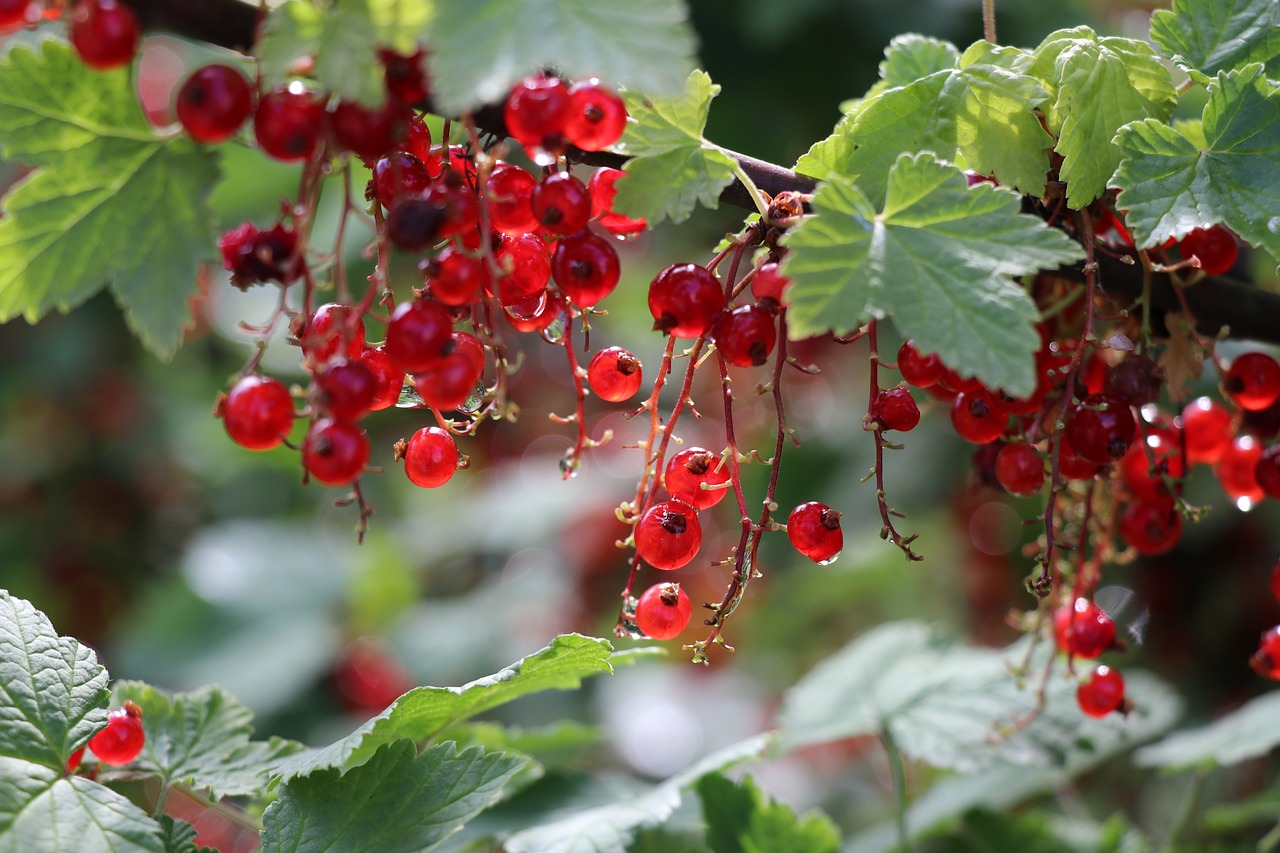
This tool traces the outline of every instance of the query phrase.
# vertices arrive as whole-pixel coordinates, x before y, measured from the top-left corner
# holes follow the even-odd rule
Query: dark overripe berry
[[[458,454],[455,439],[449,432],[438,427],[421,428],[411,436],[403,452],[405,472],[410,481],[423,488],[436,488],[449,481],[458,468]]]
[[[1138,407],[1157,402],[1166,379],[1165,370],[1146,356],[1132,353],[1108,371],[1103,384],[1103,393],[1121,399],[1130,406]]]
[[[692,604],[687,594],[676,583],[665,583],[652,586],[643,593],[638,600],[635,614],[637,627],[650,639],[659,640],[671,639],[679,635],[688,625],[692,612]]]
[[[440,237],[448,215],[443,204],[424,197],[409,196],[399,199],[389,209],[386,219],[387,236],[393,245],[405,252],[420,252],[430,247]]]
[[[692,506],[679,501],[672,500],[654,504],[643,513],[635,528],[635,545],[638,555],[656,569],[669,570],[680,568],[692,560],[701,544],[702,534],[696,511]]]
[[[189,136],[200,143],[211,144],[226,140],[238,130],[253,109],[253,93],[248,80],[239,70],[226,65],[216,64],[202,67],[193,72],[182,85],[176,96],[175,111],[178,119]]]
[[[670,265],[661,271],[651,282],[648,297],[649,308],[655,320],[654,329],[674,337],[695,338],[702,336],[718,316],[724,304],[724,296],[719,280],[707,269],[692,263]]]
[[[324,484],[334,486],[346,485],[355,481],[361,475],[370,457],[370,446],[365,431],[351,422],[324,418],[313,423],[304,440],[301,451],[303,466],[311,477]]]
[[[287,388],[275,378],[252,375],[240,378],[217,407],[217,413],[222,419],[228,435],[240,446],[253,450],[266,450],[281,444],[292,428],[295,415],[293,400]]]
[[[843,533],[840,523],[841,514],[825,504],[815,501],[799,504],[790,514],[787,524],[787,533],[792,546],[802,554],[820,565],[826,565],[836,561],[843,548]]]
[[[663,484],[673,497],[690,504],[700,511],[709,508],[720,502],[730,492],[726,486],[732,477],[730,467],[721,456],[700,447],[691,447],[680,451],[671,457],[665,470]]]
[[[621,347],[613,346],[597,352],[591,360],[588,367],[587,378],[592,391],[603,400],[610,402],[623,402],[634,396],[642,383],[643,375],[641,361],[630,352]]]
[[[408,105],[414,105],[426,100],[430,95],[430,88],[426,64],[426,54],[423,48],[412,54],[401,54],[389,49],[381,48],[378,52],[378,56],[384,67],[384,81],[388,93],[402,103]]]
[[[273,281],[289,285],[303,273],[304,261],[298,251],[296,232],[280,223],[265,231],[261,230],[251,222],[246,222],[220,236],[218,245],[222,255],[224,267],[232,273],[232,284],[242,289],[254,284]]]
[[[564,295],[579,308],[591,308],[612,293],[619,281],[621,270],[617,252],[607,241],[587,230],[561,238],[557,243],[551,262],[552,277]]]

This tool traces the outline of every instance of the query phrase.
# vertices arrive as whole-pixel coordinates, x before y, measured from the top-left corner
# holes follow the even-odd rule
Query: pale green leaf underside
[[[1199,765],[1214,766],[1231,766],[1246,760],[1265,755],[1280,745],[1280,729],[1275,724],[1280,715],[1280,691],[1272,691],[1249,701],[1236,710],[1205,726],[1172,733],[1160,741],[1143,748],[1134,755],[1137,765],[1184,769]]]
[[[1209,76],[1253,62],[1265,62],[1280,54],[1280,5],[1273,0],[1173,0],[1171,10],[1157,10],[1152,14],[1150,27],[1151,39],[1187,66]]]
[[[85,744],[91,735],[107,723],[108,675],[92,651],[73,638],[59,636],[47,617],[26,601],[0,589],[0,756],[23,759],[61,772],[73,750]]]
[[[969,188],[963,175],[929,154],[901,156],[890,172],[884,208],[878,213],[856,187],[837,180],[820,189],[813,203],[816,215],[804,221],[785,238],[789,253],[783,269],[793,279],[788,294],[792,333],[798,337],[829,331],[844,335],[870,320],[887,317],[923,351],[937,352],[951,368],[1020,397],[1031,393],[1035,385],[1033,358],[1039,339],[1034,327],[1039,312],[1022,287],[1010,278],[1080,260],[1081,248],[1040,221],[1020,214],[1018,196],[983,183]]]
[[[475,816],[498,801],[507,782],[526,765],[527,759],[472,748],[458,751],[453,743],[434,745],[419,755],[411,742],[405,741],[384,745],[365,764],[343,775],[336,767],[286,782],[278,790],[278,798],[263,814],[262,853],[309,853],[326,850],[348,853],[379,853],[383,851],[427,851],[437,846]]]
[[[0,853],[84,853],[89,850],[104,853],[165,853],[159,825],[144,812],[120,794],[100,784],[78,776],[66,777],[63,770],[34,765],[14,758],[0,757]]]
[[[608,84],[656,95],[678,94],[693,67],[694,37],[680,0],[649,0],[641,4],[628,0],[469,0],[441,3],[431,25],[431,76],[435,101],[444,112],[458,114],[486,103],[501,102],[515,82],[547,65],[572,78],[598,76]]]
[[[609,661],[613,646],[604,640],[572,634],[559,636],[548,646],[495,674],[456,688],[418,687],[406,693],[379,715],[369,720],[350,735],[325,748],[284,759],[279,766],[285,780],[330,768],[347,769],[361,764],[383,744],[405,738],[420,742],[431,739],[452,725],[484,711],[534,692],[577,688],[585,677],[613,672]]]
[[[1140,247],[1155,246],[1170,238],[1180,238],[1192,230],[1223,222],[1252,244],[1263,248],[1280,260],[1280,88],[1267,81],[1260,63],[1236,71],[1220,73],[1212,83],[1201,126],[1205,148],[1201,150],[1183,134],[1161,122],[1149,119],[1125,126],[1117,137],[1117,146],[1125,156],[1112,184],[1122,190],[1118,205],[1129,211],[1127,220]]]
[[[711,102],[720,90],[705,72],[695,71],[686,79],[684,94],[673,97],[650,97],[629,90],[623,93],[630,117],[624,136],[614,149],[630,158],[625,167],[627,174],[618,181],[615,209],[627,215],[646,219],[650,225],[666,219],[677,223],[688,219],[698,204],[711,208],[718,207],[719,193],[734,180],[734,162],[725,152],[705,141],[702,136]]]
[[[184,139],[158,140],[144,120],[126,72],[95,72],[85,67],[66,44],[51,40],[43,43],[38,54],[23,48],[12,50],[0,65],[0,148],[7,157],[39,168],[4,198],[5,219],[0,220],[0,322],[20,315],[33,322],[52,310],[68,311],[108,284],[142,342],[164,359],[174,355],[190,317],[189,299],[196,294],[198,262],[210,257],[214,234],[204,202],[218,176],[215,156]]]

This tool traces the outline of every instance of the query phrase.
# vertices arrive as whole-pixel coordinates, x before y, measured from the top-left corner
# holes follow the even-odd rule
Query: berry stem
[[[995,10],[995,5],[994,0],[982,0],[982,12],[984,40],[993,44],[997,43],[996,33]]]
[[[865,326],[869,347],[869,396],[866,423],[874,423],[875,463],[874,471],[876,484],[877,501],[882,521],[881,537],[889,540],[902,551],[909,561],[922,561],[923,557],[914,553],[911,546],[918,534],[901,535],[894,525],[892,517],[896,513],[888,506],[884,481],[884,449],[888,443],[884,439],[882,427],[873,410],[880,388],[878,378],[878,370],[879,362],[876,321],[872,321]]]

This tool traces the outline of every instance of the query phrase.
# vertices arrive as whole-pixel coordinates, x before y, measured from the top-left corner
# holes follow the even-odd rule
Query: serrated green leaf
[[[477,745],[489,750],[513,751],[532,756],[541,760],[543,756],[577,752],[584,747],[600,743],[604,736],[602,731],[597,727],[565,720],[551,726],[534,728],[507,727],[496,723],[474,722],[450,727],[443,735],[449,739],[468,745]]]
[[[525,764],[527,760],[474,748],[458,751],[453,743],[437,744],[418,755],[413,744],[405,741],[383,745],[365,764],[343,775],[336,767],[287,781],[278,789],[277,799],[263,814],[262,853],[308,853],[319,850],[340,850],[346,853],[371,853],[394,850],[427,851],[437,846],[475,816],[498,801],[506,784]]]
[[[631,158],[625,166],[626,175],[618,180],[615,209],[630,216],[645,218],[651,226],[665,218],[677,223],[688,218],[699,203],[708,208],[717,208],[720,192],[734,180],[734,161],[723,151],[707,142],[703,136],[711,101],[721,90],[704,71],[695,71],[686,79],[684,95],[665,98],[651,97],[629,90],[623,93],[630,118],[623,138],[614,149]]]
[[[800,338],[829,330],[844,335],[870,320],[889,317],[904,337],[912,338],[923,351],[935,351],[952,368],[1016,396],[1029,396],[1035,385],[1033,355],[1040,342],[1034,326],[1038,313],[1032,300],[1011,277],[1079,260],[1081,248],[1037,219],[1019,214],[1019,197],[985,183],[969,188],[963,175],[928,154],[901,156],[890,172],[884,208],[879,213],[855,187],[836,180],[819,189],[812,204],[816,215],[805,220],[784,239],[789,251],[782,271],[793,280],[788,293],[792,334]]]
[[[676,95],[693,67],[694,37],[680,0],[649,0],[641,5],[627,0],[472,0],[441,3],[431,26],[431,75],[434,97],[443,111],[458,114],[487,103],[502,102],[514,83],[545,66],[555,67],[560,73],[573,78],[597,76],[610,85],[658,95]]]
[[[739,837],[744,825],[760,803],[759,791],[747,777],[740,785],[718,773],[711,773],[698,780],[695,787],[701,801],[703,818],[706,825],[706,840],[713,853],[741,853],[742,847]]]
[[[1160,741],[1140,749],[1135,755],[1136,764],[1142,766],[1184,769],[1199,766],[1230,766],[1268,753],[1280,744],[1280,733],[1275,724],[1280,712],[1280,691],[1273,691],[1251,700],[1230,713],[1207,725],[1198,728],[1174,732]]]
[[[0,757],[0,853],[84,853],[89,850],[110,853],[165,853],[160,826],[144,812],[121,795],[102,785],[78,776],[67,777],[63,771],[8,757]]]
[[[557,637],[550,645],[495,674],[456,688],[421,687],[410,690],[380,714],[369,720],[350,735],[325,748],[298,754],[280,761],[279,768],[285,780],[330,768],[348,769],[363,763],[381,746],[395,740],[408,739],[420,742],[433,738],[451,726],[482,712],[537,691],[575,689],[585,677],[612,672],[610,661],[613,646],[606,640],[571,634]]]
[[[24,759],[61,772],[72,753],[107,723],[108,675],[92,651],[73,638],[59,636],[47,617],[29,602],[0,589],[0,756]]]
[[[984,809],[976,809],[963,815],[960,821],[945,834],[929,837],[928,844],[929,853],[978,853],[982,851],[1004,851],[1033,850],[1037,853],[1080,853],[1081,848],[1059,837],[1056,828],[1046,814],[1035,812],[1007,815]]]
[[[1253,62],[1265,62],[1280,54],[1280,6],[1273,0],[1173,0],[1171,9],[1153,11],[1150,24],[1150,38],[1188,70],[1195,70],[1209,76]]]
[[[698,781],[697,790],[702,801],[704,818],[707,824],[707,843],[715,853],[835,853],[839,848],[839,832],[829,818],[816,811],[798,817],[789,807],[769,800],[748,776],[737,784],[717,774],[711,774]]]
[[[1180,238],[1192,230],[1223,222],[1245,239],[1280,259],[1280,87],[1268,80],[1260,63],[1235,71],[1220,73],[1210,86],[1210,95],[1202,116],[1203,149],[1172,127],[1151,119],[1124,126],[1116,138],[1124,157],[1112,183],[1122,191],[1116,203],[1129,211],[1127,219],[1139,247],[1155,246],[1170,238]]]
[[[1123,124],[1142,118],[1169,119],[1177,99],[1169,73],[1145,42],[1117,37],[1099,37],[1087,26],[1053,33],[1036,49],[1031,74],[1041,82],[1051,98],[1046,118],[1049,130],[1059,137],[1056,151],[1064,158],[1059,177],[1068,184],[1067,199],[1073,209],[1081,209],[1103,193],[1122,156],[1112,139]]]
[[[159,823],[164,853],[219,853],[213,848],[198,845],[194,842],[198,834],[196,829],[192,824],[167,814],[161,814],[155,819]]]
[[[182,138],[158,139],[144,118],[126,70],[99,72],[87,68],[65,42],[43,41],[38,53],[25,48],[12,49],[0,64],[0,151],[6,158],[37,167],[37,171],[17,185],[3,201],[5,216],[0,221],[0,322],[20,315],[33,322],[54,309],[66,312],[109,284],[133,331],[149,349],[166,360],[175,353],[191,317],[189,299],[197,293],[198,262],[211,257],[215,239],[205,201],[219,175],[215,155]]]
[[[880,80],[887,88],[906,86],[937,71],[952,70],[958,66],[960,54],[957,48],[949,42],[917,34],[912,33],[895,36],[885,51],[885,58],[879,65]]]
[[[117,699],[131,699],[142,708],[147,739],[141,755],[130,767],[130,773],[155,773],[170,783],[181,783],[197,789],[208,789],[212,798],[255,794],[265,787],[267,774],[282,757],[301,751],[302,744],[278,738],[252,742],[251,711],[219,687],[207,685],[192,692],[169,695],[137,681],[117,684],[115,694]]]

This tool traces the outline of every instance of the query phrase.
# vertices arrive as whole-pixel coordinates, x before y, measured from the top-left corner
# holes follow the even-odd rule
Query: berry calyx
[[[623,402],[631,398],[640,388],[643,378],[641,361],[629,351],[621,347],[613,346],[597,352],[590,361],[587,373],[587,379],[592,391],[603,400],[610,402]]]
[[[1114,621],[1097,605],[1082,596],[1072,603],[1063,605],[1054,612],[1054,629],[1058,648],[1070,656],[1086,659],[1096,658],[1115,644],[1116,628]]]
[[[314,422],[302,445],[302,464],[311,477],[326,485],[339,486],[352,483],[361,475],[370,457],[370,445],[365,431],[351,422],[325,418]]]
[[[792,546],[802,554],[820,565],[828,565],[837,559],[843,548],[843,533],[840,523],[841,514],[825,504],[815,501],[810,501],[799,505],[792,510],[787,523],[787,533]]]
[[[1239,247],[1233,234],[1220,224],[1206,229],[1196,229],[1185,236],[1179,243],[1179,249],[1185,259],[1196,258],[1205,274],[1209,276],[1218,276],[1224,274],[1233,267],[1238,256]]]
[[[75,0],[70,11],[69,33],[72,45],[85,65],[96,70],[107,70],[128,64],[136,54],[140,36],[140,26],[134,10],[119,0]]]
[[[692,604],[687,594],[675,583],[663,583],[652,586],[643,593],[637,601],[635,617],[637,627],[650,639],[659,640],[671,639],[679,635],[688,625],[692,612]]]
[[[1025,441],[1012,442],[1000,449],[995,461],[995,478],[1009,495],[1026,496],[1039,492],[1045,479],[1044,460],[1031,444]]]
[[[1001,403],[996,395],[983,388],[958,393],[952,404],[951,413],[951,422],[957,434],[965,440],[975,444],[987,444],[998,438],[1004,433],[1009,417],[1007,410]]]
[[[454,436],[440,427],[421,428],[412,435],[404,447],[403,454],[406,475],[411,482],[422,488],[436,488],[450,481],[458,466],[458,453]]]
[[[1116,710],[1122,710],[1125,704],[1125,687],[1123,678],[1119,672],[1105,665],[1099,665],[1077,687],[1077,698],[1079,706],[1086,715],[1096,718],[1101,718]]]
[[[916,427],[920,420],[920,411],[909,390],[903,387],[882,390],[877,394],[870,413],[882,430],[910,431]]]
[[[1224,390],[1236,405],[1247,411],[1258,411],[1268,408],[1280,397],[1280,364],[1268,354],[1260,352],[1247,352],[1237,357],[1232,363],[1223,381]]]
[[[674,337],[696,338],[704,334],[719,314],[724,304],[724,296],[720,283],[713,273],[694,263],[669,265],[651,281],[648,297],[648,305],[655,320],[654,329]]]
[[[252,450],[266,450],[280,445],[291,430],[295,415],[293,401],[288,389],[275,378],[251,375],[238,380],[226,397],[220,400],[216,408],[216,414],[223,419],[224,427],[232,440],[242,447]]]
[[[1258,674],[1271,679],[1280,680],[1280,624],[1264,632],[1261,636],[1258,649],[1252,657],[1250,661],[1251,666]]]
[[[589,308],[596,305],[616,288],[621,272],[619,257],[611,244],[587,230],[559,239],[551,261],[552,277],[566,297],[580,308]]]
[[[254,117],[254,133],[256,141],[265,153],[278,160],[289,162],[307,160],[313,155],[319,141],[325,113],[325,101],[296,82],[287,88],[264,93],[260,98]]]
[[[627,121],[627,111],[621,98],[614,92],[601,84],[598,79],[594,78],[574,84],[569,90],[570,104],[563,130],[564,135],[570,143],[585,151],[601,151],[617,142],[622,136]]]
[[[87,745],[89,749],[102,763],[114,766],[122,766],[135,760],[140,753],[145,743],[145,734],[142,722],[142,709],[133,701],[126,701],[122,707],[109,713],[107,726],[92,737]]]
[[[730,491],[723,486],[729,483],[731,476],[730,466],[718,455],[700,447],[689,447],[675,454],[670,459],[665,470],[663,484],[673,497],[690,504],[700,511],[709,508],[721,501]]]
[[[1094,394],[1087,397],[1070,412],[1065,429],[1065,437],[1075,451],[1084,459],[1099,465],[1108,464],[1122,458],[1133,441],[1137,426],[1136,420],[1129,405],[1119,397],[1103,394]]]
[[[175,112],[184,129],[192,139],[205,144],[214,144],[230,138],[245,121],[253,109],[253,93],[248,80],[240,71],[227,65],[215,64],[199,68],[189,76],[178,91],[175,102]]]
[[[763,307],[757,304],[743,305],[721,314],[712,328],[712,337],[717,349],[729,364],[740,367],[760,366],[766,363],[776,344],[777,333],[774,316]]]
[[[695,508],[681,501],[671,500],[654,504],[645,511],[638,522],[634,533],[636,550],[639,556],[656,569],[669,570],[680,568],[692,560],[701,544],[702,534]]]

